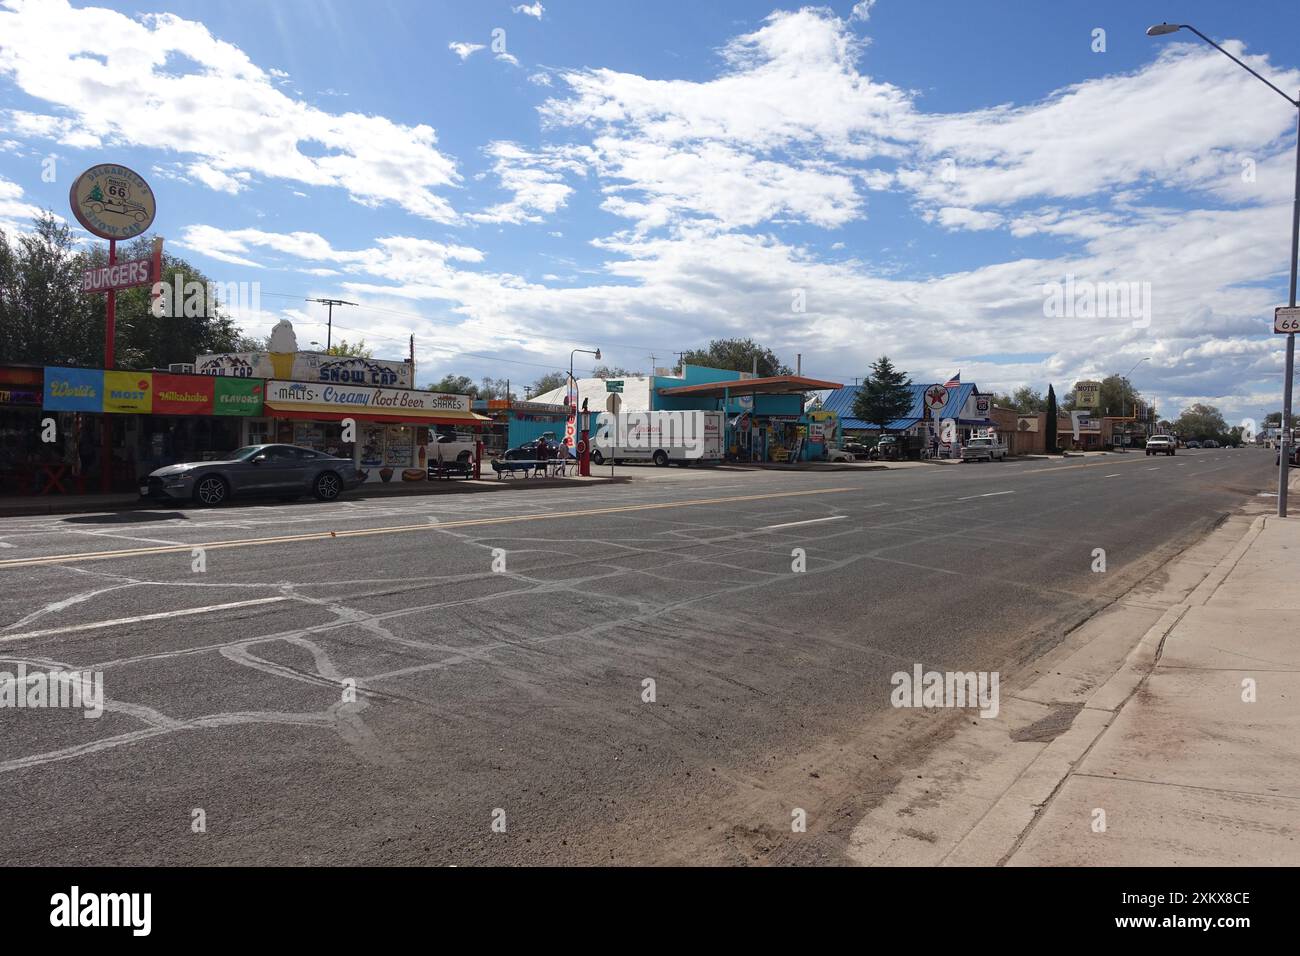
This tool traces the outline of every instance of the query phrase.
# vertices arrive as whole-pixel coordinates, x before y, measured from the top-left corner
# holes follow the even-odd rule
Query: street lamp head
[[[1176,32],[1182,28],[1180,24],[1161,23],[1150,27],[1146,30],[1146,35],[1151,37],[1171,34]]]
[[[598,347],[595,351],[594,356],[597,361],[601,360],[602,356],[601,351]]]

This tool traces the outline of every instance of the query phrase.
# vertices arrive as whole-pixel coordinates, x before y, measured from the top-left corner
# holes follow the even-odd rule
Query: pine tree
[[[909,387],[911,383],[907,375],[893,366],[887,356],[882,356],[871,366],[871,372],[855,399],[853,409],[855,417],[879,425],[882,435],[888,423],[905,416],[912,409],[913,399]]]
[[[1045,449],[1048,454],[1054,454],[1057,450],[1057,402],[1053,387],[1050,383],[1046,401]]]
[[[103,195],[97,182],[93,187],[88,197],[89,200],[94,201],[103,201]]]

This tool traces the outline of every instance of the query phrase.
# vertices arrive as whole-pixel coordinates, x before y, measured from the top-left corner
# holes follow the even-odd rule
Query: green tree
[[[439,380],[422,386],[423,389],[443,393],[465,395],[475,399],[480,398],[478,388],[468,376],[457,376],[449,373]]]
[[[1282,411],[1277,411],[1266,414],[1263,421],[1263,427],[1281,427],[1282,423]]]
[[[1099,414],[1103,416],[1133,416],[1137,401],[1141,401],[1141,395],[1124,376],[1113,374],[1102,380],[1100,390],[1100,405]]]
[[[750,338],[740,339],[713,339],[707,349],[686,351],[681,358],[681,363],[742,372],[752,372],[756,358],[758,377],[765,377],[791,374],[791,369],[783,364],[772,350],[759,345]]]
[[[637,373],[625,369],[621,367],[616,367],[612,368],[608,366],[600,365],[592,371],[592,377],[603,379],[618,379],[618,378],[635,376]]]
[[[871,374],[866,380],[855,398],[853,408],[854,416],[868,422],[878,425],[883,435],[888,423],[903,417],[911,410],[913,403],[909,377],[902,371],[895,368],[887,357],[882,355],[871,367]]]
[[[1046,400],[1042,394],[1027,384],[1016,389],[1012,394],[1012,407],[1027,415],[1035,414],[1046,411]]]
[[[0,229],[0,354],[5,361],[42,364],[102,367],[104,334],[103,296],[90,297],[79,292],[84,259],[76,250],[70,227],[45,211],[34,219],[32,232],[19,237],[14,246]]]
[[[359,357],[373,360],[373,350],[365,345],[364,338],[353,344],[348,343],[345,339],[341,339],[326,350],[326,354],[342,357]]]
[[[1175,433],[1183,440],[1193,439],[1198,440],[1209,438],[1218,439],[1228,432],[1226,422],[1217,407],[1201,403],[1196,403],[1182,411],[1180,417],[1174,424]]]
[[[568,380],[567,372],[555,371],[542,376],[529,388],[529,394],[535,396],[565,386]]]
[[[1057,401],[1053,386],[1049,383],[1048,393],[1046,398],[1045,449],[1048,454],[1056,453],[1058,444],[1057,427]]]

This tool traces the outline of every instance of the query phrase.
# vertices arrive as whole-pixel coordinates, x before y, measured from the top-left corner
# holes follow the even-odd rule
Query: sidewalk
[[[961,721],[950,737],[900,775],[901,783],[854,828],[848,853],[855,862],[870,865],[1225,865],[1300,865],[1300,610],[1300,512],[1289,518],[1240,516],[1190,549],[1112,607],[1087,622],[1033,668],[1038,675],[1028,686],[1002,689],[999,718]],[[1292,473],[1291,489],[1300,494],[1300,473]]]
[[[1244,541],[1193,594],[1164,639],[1150,632],[1130,660],[1154,657],[1154,667],[1069,775],[1007,861],[1010,865],[1300,865],[1300,615],[1300,514],[1287,518],[1260,516]],[[1106,832],[1093,832],[1093,819],[1098,808],[1106,812]]]
[[[627,476],[593,476],[589,477],[513,478],[454,479],[383,484],[368,484],[344,494],[340,500],[362,500],[404,496],[467,493],[563,487],[582,485],[624,483],[633,480]],[[195,507],[187,502],[143,500],[133,493],[115,494],[26,496],[0,496],[0,517],[31,516],[139,510],[173,509],[179,507]],[[253,498],[238,498],[235,503],[275,502],[275,497]]]

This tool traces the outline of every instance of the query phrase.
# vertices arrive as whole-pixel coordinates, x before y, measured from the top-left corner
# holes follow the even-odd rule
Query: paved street
[[[1028,662],[1058,644],[1066,632],[1137,585],[1232,512],[1271,505],[1273,454],[1249,448],[1181,451],[1171,458],[1134,454],[817,475],[733,470],[637,470],[631,484],[494,494],[0,519],[0,670],[58,666],[104,672],[105,714],[92,720],[73,710],[0,711],[0,845],[11,863],[241,863],[386,864],[844,862],[845,840],[870,803],[894,785],[893,767],[942,735],[957,715],[892,709],[889,675],[919,663],[931,669],[1001,671],[1006,694]],[[808,833],[791,834],[792,809],[807,811]],[[1106,550],[1107,572],[1093,573],[1094,548]],[[806,572],[792,570],[794,548],[806,551]],[[201,808],[207,832],[191,832]]]

